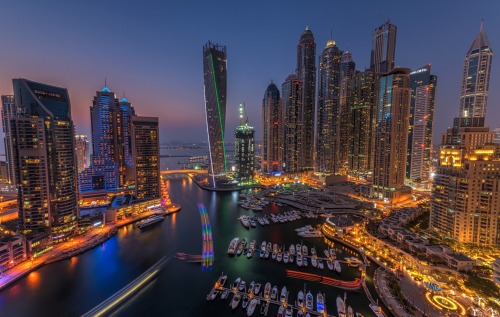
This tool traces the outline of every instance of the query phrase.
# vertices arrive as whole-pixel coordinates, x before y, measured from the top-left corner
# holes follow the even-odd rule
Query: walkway
[[[409,314],[403,309],[398,300],[392,295],[390,290],[387,284],[387,280],[388,274],[384,271],[382,267],[376,270],[374,275],[375,287],[378,294],[386,306],[390,309],[391,313],[398,317],[409,317],[413,316]]]

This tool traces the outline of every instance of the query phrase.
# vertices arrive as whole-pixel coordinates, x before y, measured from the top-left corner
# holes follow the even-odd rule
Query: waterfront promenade
[[[153,214],[153,211],[147,211],[130,218],[121,219],[115,223],[111,223],[100,227],[94,228],[82,234],[75,236],[68,241],[54,245],[46,252],[35,258],[30,258],[7,270],[0,276],[0,290],[4,289],[23,277],[36,270],[44,265],[73,257],[93,248],[103,243],[114,235],[118,228],[125,226],[143,219]]]

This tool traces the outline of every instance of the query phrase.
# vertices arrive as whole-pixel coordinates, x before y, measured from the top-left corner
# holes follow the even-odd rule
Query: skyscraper
[[[273,173],[280,172],[283,170],[284,130],[283,109],[279,91],[277,87],[273,82],[267,88],[264,95],[262,107],[262,171],[265,173]]]
[[[377,106],[377,122],[375,136],[375,156],[374,165],[373,188],[372,196],[379,199],[383,199],[392,202],[396,202],[401,199],[410,192],[410,189],[404,186],[409,122],[408,121],[411,91],[409,83],[409,76],[410,70],[405,68],[396,68],[380,78]]]
[[[340,161],[339,157],[340,151],[340,95],[341,71],[341,57],[342,53],[338,48],[334,40],[330,39],[327,43],[322,53],[319,57],[318,88],[317,133],[316,142],[316,163],[315,168],[317,172],[332,174],[338,173],[340,168]]]
[[[302,141],[300,150],[301,154],[301,158],[299,162],[299,170],[313,170],[314,166],[314,152],[315,108],[316,60],[316,46],[313,34],[307,26],[300,38],[297,48],[297,67],[296,72],[302,84],[302,95],[301,112],[299,117],[302,122],[301,127],[297,132],[302,134]]]
[[[88,135],[76,135],[75,138],[75,149],[77,164],[77,172],[80,173],[86,168],[90,166],[90,161],[89,142],[87,136]]]
[[[132,153],[135,160],[134,164],[136,197],[138,201],[152,199],[160,198],[160,162],[159,139],[159,132],[158,117],[131,116],[131,139]]]
[[[40,233],[50,233],[53,241],[62,241],[75,232],[77,226],[78,208],[76,162],[74,148],[74,127],[71,117],[71,107],[67,89],[34,82],[24,79],[14,79],[13,84],[16,108],[20,110],[16,118],[11,121],[11,135],[18,195],[19,215],[21,229],[24,234],[33,235]]]
[[[363,72],[359,72],[352,78],[352,92],[351,97],[352,103],[349,116],[350,126],[350,130],[348,162],[348,169],[351,176],[358,178],[370,179],[373,171],[375,142],[374,138],[375,132],[377,110],[376,105],[376,90],[378,77],[372,70],[366,70]]]
[[[349,147],[349,143],[351,136],[351,125],[353,124],[350,120],[350,113],[352,105],[352,97],[353,79],[356,74],[355,64],[349,51],[343,52],[341,60],[342,78],[340,88],[340,100],[339,125],[340,145],[338,150],[339,166],[339,170],[343,175],[347,174]]]
[[[482,20],[480,30],[468,51],[465,58],[464,62],[462,83],[460,101],[460,111],[459,115],[460,121],[460,126],[467,126],[480,127],[484,126],[484,119],[486,114],[491,66],[493,54],[487,35],[483,28],[483,22]]]
[[[430,74],[431,65],[429,64],[410,72],[410,78],[411,98],[409,120],[408,146],[407,155],[406,176],[413,184],[427,188],[430,175],[433,126],[434,117],[437,76]]]
[[[282,86],[284,119],[285,124],[283,160],[284,160],[284,170],[288,172],[298,172],[302,171],[300,162],[303,161],[302,143],[304,134],[302,132],[303,126],[303,122],[301,119],[303,98],[302,97],[302,83],[297,75],[293,74],[288,76]]]
[[[443,134],[438,167],[436,171],[432,188],[431,205],[430,228],[441,234],[461,242],[487,246],[500,246],[500,203],[498,199],[500,195],[500,147],[494,144],[494,133],[484,126],[489,85],[489,75],[493,53],[481,24],[481,28],[466,56],[465,61],[459,117],[455,118],[453,126]]]
[[[373,31],[372,42],[372,49],[371,54],[370,69],[376,73],[382,74],[387,73],[394,68],[395,62],[395,53],[396,39],[397,27],[391,23],[388,19],[384,24],[378,27]]]
[[[244,103],[239,104],[240,123],[235,130],[235,148],[236,178],[241,184],[248,183],[253,181],[254,163],[254,135],[255,131],[253,127],[249,126],[248,121],[245,116]]]
[[[92,145],[93,151],[91,161],[91,166],[79,174],[79,179],[80,191],[103,190],[113,191],[125,185],[126,179],[126,168],[124,152],[123,121],[121,107],[115,93],[104,87],[101,91],[97,91],[90,109],[91,114],[92,136]]]
[[[227,80],[227,62],[226,47],[209,41],[203,48],[203,58],[205,105],[208,137],[209,149],[209,181],[214,188],[217,187],[216,180],[216,176],[225,174],[227,172],[225,142],[225,126],[226,104]]]
[[[130,102],[124,97],[119,101],[119,107],[121,122],[120,126],[122,131],[121,132],[122,138],[123,154],[126,167],[130,168],[134,167],[134,158],[132,154],[131,135],[131,119],[135,114],[135,110],[132,106]]]
[[[2,121],[4,136],[4,142],[8,173],[8,177],[9,181],[12,185],[16,185],[16,181],[14,169],[15,164],[13,155],[12,140],[12,133],[11,120],[17,117],[17,109],[15,105],[14,96],[12,95],[7,95],[5,96],[1,96],[2,108]]]

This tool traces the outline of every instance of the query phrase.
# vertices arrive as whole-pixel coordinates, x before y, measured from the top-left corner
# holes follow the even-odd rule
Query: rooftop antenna
[[[105,76],[105,85],[103,86],[107,87],[107,78]]]
[[[484,19],[481,19],[480,22],[480,32],[484,31],[483,30]]]

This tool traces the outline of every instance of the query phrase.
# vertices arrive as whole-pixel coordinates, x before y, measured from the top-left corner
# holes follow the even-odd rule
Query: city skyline
[[[116,27],[105,24],[105,17],[98,15],[93,18],[93,25],[87,27],[82,17],[73,16],[74,20],[53,22],[36,26],[53,38],[49,44],[57,44],[57,38],[67,38],[67,47],[57,50],[37,39],[25,25],[2,35],[12,41],[9,50],[0,53],[0,67],[4,70],[0,81],[0,94],[12,95],[11,79],[21,77],[67,87],[71,95],[77,133],[90,135],[90,117],[87,109],[96,90],[102,89],[104,78],[108,79],[110,89],[115,89],[119,98],[123,97],[122,89],[131,102],[144,109],[144,115],[158,115],[163,123],[160,129],[160,142],[165,143],[173,140],[206,141],[203,108],[203,79],[198,75],[202,66],[199,59],[199,50],[207,39],[222,43],[228,47],[228,89],[226,134],[232,138],[231,130],[237,125],[237,104],[245,100],[249,119],[256,128],[256,140],[261,140],[260,125],[262,93],[272,80],[280,85],[293,70],[296,44],[302,31],[308,24],[320,49],[325,46],[332,30],[332,37],[341,48],[347,48],[351,52],[359,70],[369,67],[372,31],[389,18],[398,28],[398,40],[395,66],[415,68],[431,62],[433,71],[441,80],[437,96],[434,144],[440,135],[450,124],[449,115],[456,116],[460,98],[460,76],[463,57],[478,32],[481,18],[485,19],[484,27],[492,43],[500,42],[494,31],[499,25],[490,10],[482,8],[468,10],[446,7],[447,16],[443,17],[439,10],[444,4],[434,4],[435,10],[425,10],[425,4],[403,20],[397,13],[405,6],[395,3],[378,6],[367,3],[357,12],[358,22],[349,24],[340,17],[334,23],[314,5],[290,16],[284,13],[278,17],[282,23],[275,27],[268,14],[254,8],[244,7],[246,13],[254,18],[232,14],[223,22],[215,22],[202,30],[197,27],[198,23],[181,22],[175,15],[191,14],[183,4],[177,4],[167,10],[160,4],[153,5],[157,10],[149,24],[139,25],[133,21],[147,13],[141,9],[132,11],[132,5],[109,2],[101,6],[111,9],[124,18],[137,16],[131,20],[128,32],[120,32]],[[494,88],[499,86],[499,80],[493,75],[491,79],[490,106],[486,120],[487,125],[493,128],[499,125],[494,119],[500,117],[500,109],[494,105],[499,103],[500,95]],[[49,16],[55,13],[32,4],[27,11],[24,4],[17,4],[3,5],[11,14],[0,23],[13,25],[11,18],[21,11],[28,16],[35,14],[41,10]],[[94,52],[89,49],[101,41],[98,34],[110,35],[117,44],[123,43],[118,56],[114,50]],[[40,54],[30,54],[20,39],[40,45]],[[60,10],[90,10],[92,5],[80,4],[75,6],[63,6]],[[422,13],[437,22],[431,26],[417,24]],[[173,39],[183,48],[179,56],[171,50]],[[263,20],[262,26],[250,24],[259,15]],[[263,61],[251,66],[244,61],[249,58]],[[240,6],[230,5],[223,12],[236,11]],[[206,21],[206,17],[193,13],[199,23]],[[150,37],[143,37],[144,32],[154,31]],[[495,74],[498,67],[494,62],[491,72]],[[243,19],[241,23],[232,23],[233,19]],[[235,25],[235,28],[222,28],[223,25]],[[163,13],[172,19],[162,19]],[[271,49],[260,49],[263,44]],[[292,17],[300,12],[298,20]],[[157,111],[160,106],[166,111]],[[342,4],[348,9],[350,4]],[[175,63],[165,61],[175,59]]]

